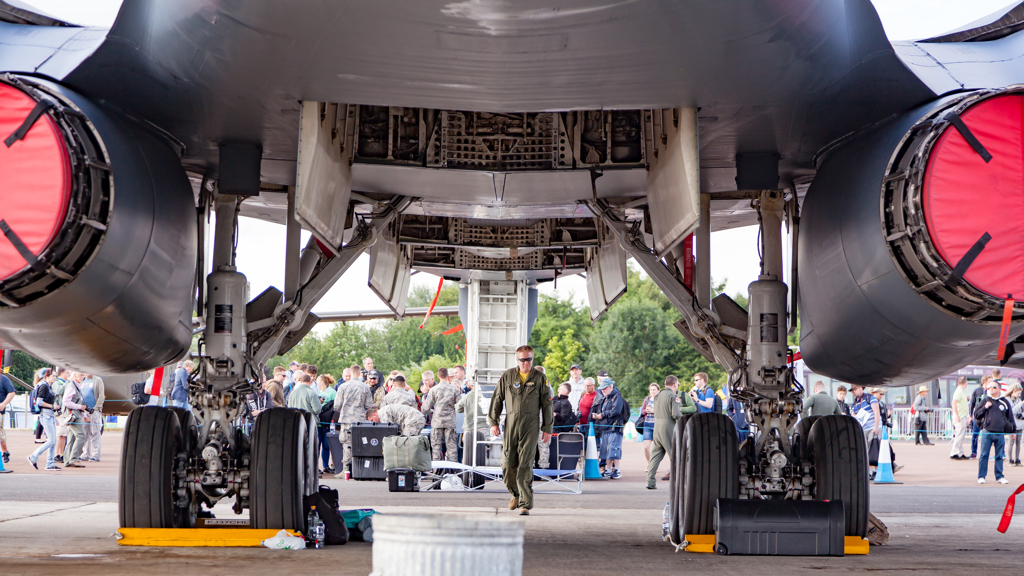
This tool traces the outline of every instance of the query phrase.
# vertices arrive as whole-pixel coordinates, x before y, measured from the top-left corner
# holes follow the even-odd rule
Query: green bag
[[[432,470],[430,444],[427,436],[419,435],[415,436],[388,436],[383,439],[384,470],[399,469],[409,469],[422,472],[428,472]]]

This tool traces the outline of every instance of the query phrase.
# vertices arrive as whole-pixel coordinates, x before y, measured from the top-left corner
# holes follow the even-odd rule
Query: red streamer
[[[1000,533],[1005,533],[1008,529],[1014,511],[1015,503],[1015,497],[1023,492],[1024,492],[1024,485],[1020,485],[1014,493],[1009,496],[1008,500],[998,527],[997,528]]]
[[[1000,362],[1005,363],[1004,357],[1009,337],[1010,324],[1011,324],[1014,302],[1012,295],[1009,295],[1005,301],[1004,311],[999,340],[997,358]]]
[[[444,278],[440,278],[438,286],[437,291],[433,300],[423,321],[419,327],[419,329],[423,329],[425,323],[430,317],[433,310],[437,304],[444,281]]]
[[[442,335],[449,335],[454,334],[463,330],[463,324],[460,324],[456,326],[445,331],[440,334]]]
[[[153,378],[154,378],[153,383],[151,390],[151,395],[159,396],[161,391],[161,386],[164,375],[165,367],[161,366],[155,370]]]

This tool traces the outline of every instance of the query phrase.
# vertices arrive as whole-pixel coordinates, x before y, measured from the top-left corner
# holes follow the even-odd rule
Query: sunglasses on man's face
[[[518,362],[521,363],[528,363],[532,362],[534,358],[533,357],[530,357],[526,358],[517,358]]]

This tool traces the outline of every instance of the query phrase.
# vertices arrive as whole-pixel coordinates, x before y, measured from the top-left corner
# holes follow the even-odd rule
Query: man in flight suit
[[[509,505],[510,510],[518,509],[520,515],[528,515],[534,503],[532,487],[533,475],[532,467],[536,456],[539,428],[543,431],[541,441],[550,441],[553,423],[553,417],[551,393],[544,374],[532,365],[534,354],[532,347],[523,345],[516,350],[517,367],[510,368],[503,373],[492,396],[488,417],[492,435],[497,436],[501,435],[498,424],[503,408],[506,412],[503,446],[503,479],[508,490],[512,495]],[[542,415],[543,423],[538,422],[538,412]]]
[[[691,414],[697,411],[696,407],[687,395],[681,397],[677,395],[678,385],[678,378],[673,375],[668,375],[665,381],[665,388],[655,397],[654,404],[655,424],[654,428],[650,459],[647,471],[647,489],[656,489],[656,474],[659,466],[666,453],[669,454],[670,465],[668,469],[673,470],[674,457],[671,450],[671,445],[676,423],[682,414]],[[682,401],[686,399],[685,406]]]

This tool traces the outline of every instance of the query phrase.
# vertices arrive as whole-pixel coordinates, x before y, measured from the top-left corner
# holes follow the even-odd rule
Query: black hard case
[[[397,424],[391,423],[362,422],[351,426],[352,450],[353,456],[372,457],[383,457],[383,437],[399,435],[399,428]]]
[[[808,556],[844,556],[845,514],[842,501],[774,500],[765,501],[757,500],[718,499],[715,511],[716,552],[720,554]]]

